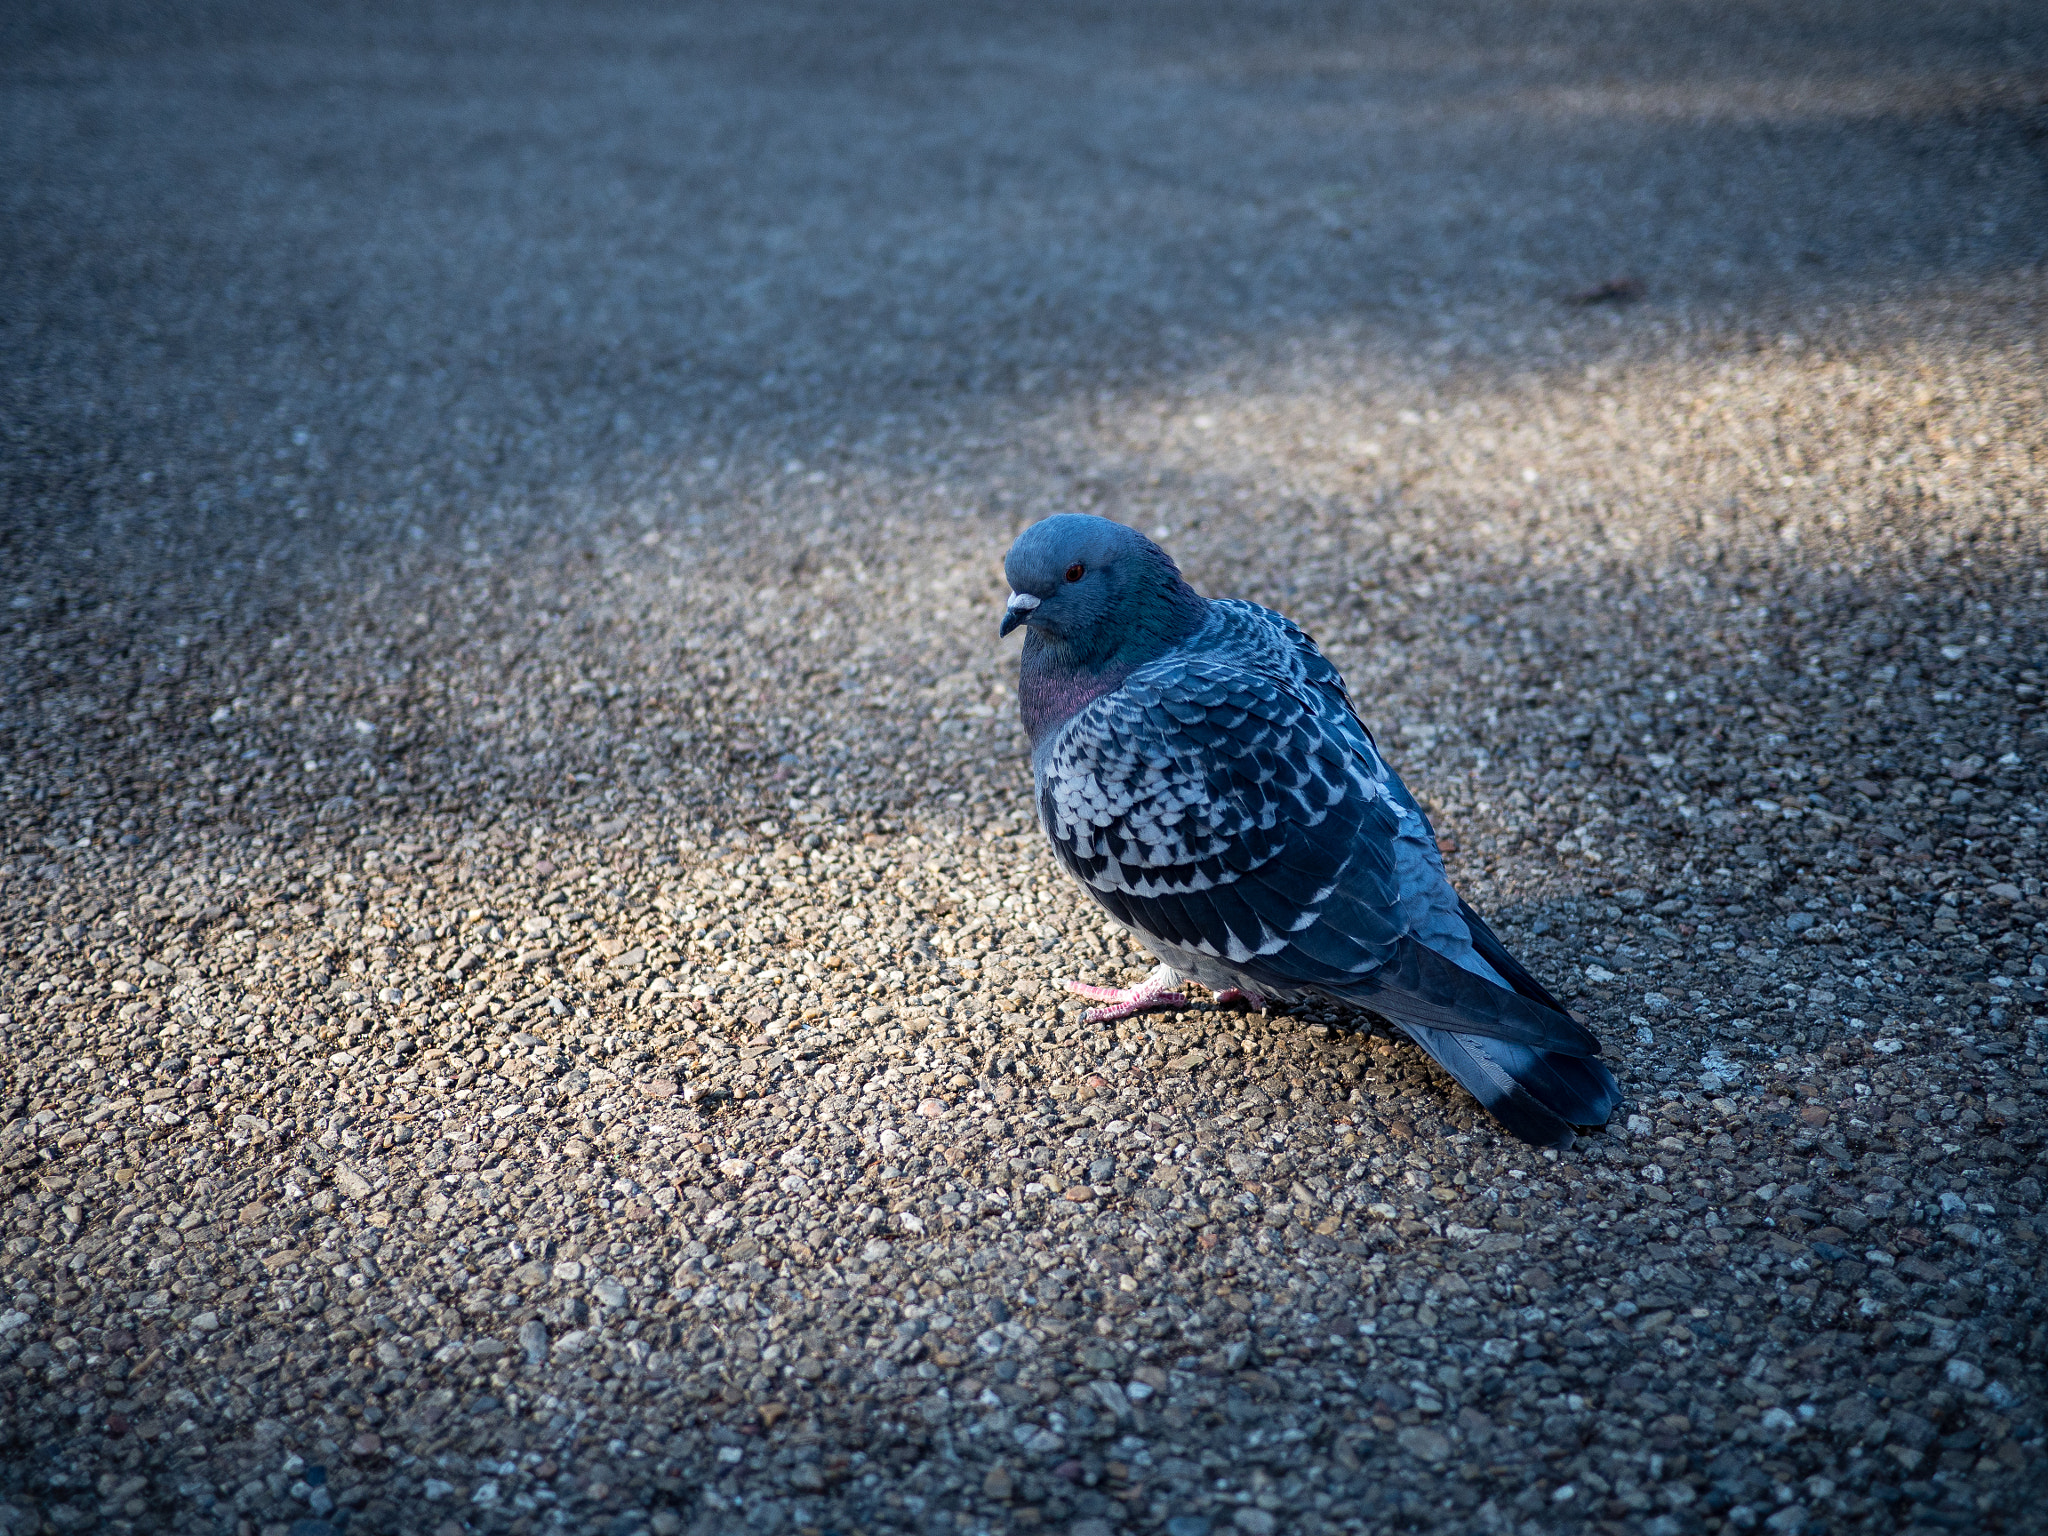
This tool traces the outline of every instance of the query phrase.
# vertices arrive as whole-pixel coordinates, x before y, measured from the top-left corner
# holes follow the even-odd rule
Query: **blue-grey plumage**
[[[1112,1005],[1089,1016],[1098,1020],[1185,1001],[1176,987],[1192,978],[1227,1000],[1321,996],[1366,1007],[1396,1023],[1516,1135],[1537,1145],[1569,1145],[1575,1126],[1603,1125],[1621,1097],[1594,1038],[1512,956],[1449,884],[1428,818],[1377,749],[1337,672],[1306,634],[1285,617],[1247,601],[1206,599],[1189,588],[1165,551],[1132,530],[1100,518],[1068,513],[1027,528],[1004,560],[1011,593],[1000,632],[1025,627],[1019,704],[1031,742],[1039,815],[1059,859],[1096,901],[1151,949],[1162,964],[1138,989],[1075,988]]]

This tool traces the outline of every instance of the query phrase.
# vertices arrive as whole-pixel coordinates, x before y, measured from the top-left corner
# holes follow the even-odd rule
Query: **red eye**
[[[1068,567],[1064,574],[1066,582],[1073,583],[1080,581],[1085,576],[1085,567],[1082,563],[1076,562]]]

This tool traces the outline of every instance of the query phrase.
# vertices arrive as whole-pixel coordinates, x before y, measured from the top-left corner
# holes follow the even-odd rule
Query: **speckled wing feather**
[[[1363,1003],[1396,1019],[1576,1055],[1597,1054],[1597,1042],[1568,1015],[1458,964],[1473,937],[1443,873],[1427,821],[1351,709],[1336,671],[1297,627],[1251,603],[1217,602],[1195,642],[1133,673],[1120,688],[1092,702],[1044,744],[1036,763],[1042,820],[1062,861],[1109,912],[1140,933],[1202,958],[1264,992],[1320,991]]]

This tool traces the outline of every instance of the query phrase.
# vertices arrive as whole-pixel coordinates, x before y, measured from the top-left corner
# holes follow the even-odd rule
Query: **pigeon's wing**
[[[1314,989],[1363,1003],[1395,1019],[1576,1055],[1597,1055],[1597,1042],[1575,1021],[1445,957],[1471,941],[1443,876],[1426,820],[1378,752],[1334,681],[1335,674],[1292,625],[1249,604],[1216,604],[1225,633],[1134,672],[1121,688],[1092,702],[1061,730],[1039,767],[1040,814],[1060,859],[1098,902],[1127,925],[1174,946],[1215,958],[1255,986],[1274,991]]]
[[[1450,889],[1427,818],[1389,769],[1390,793],[1416,816],[1412,827],[1405,818],[1395,844],[1404,911],[1411,933],[1388,965],[1350,985],[1329,988],[1333,995],[1373,1008],[1395,1022],[1519,1138],[1537,1145],[1569,1147],[1577,1125],[1603,1125],[1621,1101],[1620,1089],[1610,1071],[1596,1058],[1597,1042],[1572,1019],[1572,1032],[1557,1026],[1569,1016],[1561,1003],[1524,968],[1473,909]],[[1279,615],[1268,615],[1301,669],[1303,681],[1333,707],[1358,716],[1340,677],[1308,636]],[[1539,1049],[1524,1034],[1503,1039],[1504,1031],[1473,1026],[1505,1012],[1547,1014],[1555,1043]],[[1501,986],[1517,996],[1504,999]]]

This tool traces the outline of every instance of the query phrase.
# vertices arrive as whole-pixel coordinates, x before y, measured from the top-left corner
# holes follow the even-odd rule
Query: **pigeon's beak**
[[[1007,602],[1005,614],[999,629],[999,638],[1005,637],[1014,629],[1027,623],[1032,612],[1040,605],[1041,598],[1028,593],[1013,593]]]

